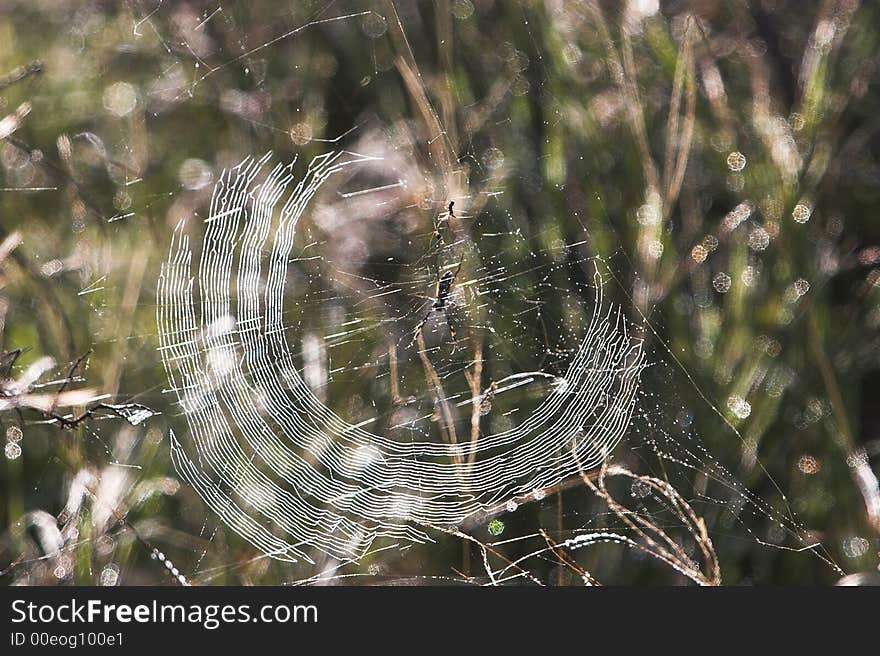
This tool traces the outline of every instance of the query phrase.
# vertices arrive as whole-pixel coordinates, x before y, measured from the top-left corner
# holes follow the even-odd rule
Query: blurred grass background
[[[573,244],[587,231],[591,252],[612,261],[620,279],[619,297],[634,319],[648,314],[659,333],[652,357],[668,359],[665,343],[688,374],[670,394],[672,408],[688,413],[705,447],[760,496],[770,487],[764,466],[810,532],[847,574],[876,575],[880,545],[880,493],[874,473],[880,461],[880,289],[880,86],[880,6],[875,2],[774,0],[597,2],[458,0],[427,2],[88,2],[0,0],[0,341],[5,375],[0,501],[3,583],[172,584],[150,552],[158,548],[195,582],[277,584],[309,577],[314,571],[270,562],[218,525],[194,494],[176,481],[168,456],[167,427],[174,420],[155,343],[155,284],[174,224],[206,206],[219,169],[271,148],[284,157],[321,154],[330,140],[355,128],[348,144],[382,138],[406,173],[409,195],[345,233],[368,250],[405,251],[405,242],[388,245],[369,233],[372,220],[429,228],[450,197],[470,198],[466,211],[478,216],[488,197],[529,234],[555,234]],[[774,548],[769,518],[755,535],[729,529],[720,519],[708,526],[726,583],[832,584],[842,575],[817,558]],[[139,402],[163,414],[134,427],[115,417],[95,418],[65,430],[24,397],[58,392],[72,365],[90,352],[64,391],[92,390],[57,412],[83,412],[82,399],[103,395],[111,402]],[[389,582],[429,574],[451,577],[464,566],[456,540],[348,567]],[[629,550],[610,546],[593,551],[584,566],[603,583],[679,582],[679,578]],[[559,498],[561,520],[536,508],[528,521],[564,537],[604,507],[576,489]],[[578,583],[550,562],[534,565],[542,581]],[[745,441],[733,441],[697,388],[738,428]]]

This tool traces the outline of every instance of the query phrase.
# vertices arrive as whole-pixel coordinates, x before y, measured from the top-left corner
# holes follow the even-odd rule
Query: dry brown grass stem
[[[583,482],[599,497],[605,501],[611,511],[644,542],[644,551],[700,585],[716,586],[721,584],[720,568],[717,556],[703,519],[696,514],[688,502],[666,481],[650,476],[638,475],[619,465],[609,467],[607,460],[601,467],[595,483],[589,476],[582,475]],[[697,566],[681,545],[664,530],[650,519],[627,508],[615,500],[606,487],[607,475],[621,475],[645,485],[668,502],[667,508],[680,522],[682,526],[690,535],[700,550],[702,557],[702,566]]]
[[[427,349],[421,330],[417,336],[418,354],[423,366],[427,380],[434,390],[435,402],[440,411],[440,419],[439,424],[447,442],[452,445],[457,445],[458,441],[455,426],[455,416],[454,411],[447,399],[441,380],[427,354]],[[461,461],[460,455],[455,456],[456,463]]]

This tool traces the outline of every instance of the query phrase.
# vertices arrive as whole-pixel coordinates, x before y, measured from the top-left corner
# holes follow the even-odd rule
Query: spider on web
[[[463,259],[463,253],[454,272],[448,270],[438,277],[435,287],[435,295],[432,297],[424,297],[432,301],[432,305],[424,316],[415,328],[410,346],[416,343],[425,325],[434,311],[442,311],[444,315],[455,348],[457,345],[457,332],[449,314],[449,300],[450,294],[462,267]]]
[[[453,218],[457,218],[453,210],[455,201],[449,201],[445,217],[441,214],[438,218],[434,226],[434,246],[435,246],[446,241],[441,231],[441,226]]]

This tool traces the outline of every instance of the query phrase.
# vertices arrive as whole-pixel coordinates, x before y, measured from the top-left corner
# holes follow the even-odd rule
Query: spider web
[[[269,166],[270,156],[247,160],[222,175],[215,189],[198,265],[193,272],[190,240],[179,230],[159,281],[158,318],[162,357],[188,423],[198,458],[194,460],[174,437],[173,458],[180,474],[231,527],[266,553],[280,559],[309,558],[303,546],[312,546],[338,558],[358,558],[380,537],[422,541],[430,539],[424,527],[458,525],[469,517],[498,507],[515,508],[525,500],[543,498],[545,490],[602,461],[622,437],[631,417],[643,361],[639,340],[630,338],[622,312],[603,302],[601,277],[594,271],[592,313],[582,318],[582,336],[570,335],[566,370],[557,373],[516,371],[466,399],[454,391],[454,377],[484,363],[473,360],[434,367],[431,356],[446,356],[444,344],[428,348],[418,326],[412,328],[413,311],[392,323],[418,331],[409,345],[417,346],[439,420],[432,413],[393,423],[404,439],[367,432],[375,417],[351,424],[334,413],[307,384],[294,355],[304,348],[295,337],[288,342],[283,305],[297,223],[326,178],[373,158],[338,151],[314,158],[297,184],[292,164]],[[340,323],[329,323],[319,341],[363,346],[368,337],[389,336],[389,354],[407,343],[408,333],[394,337],[395,328],[375,313],[385,301],[407,294],[407,283],[371,279],[375,292],[350,296],[322,295],[321,303],[333,303],[342,313]],[[522,298],[527,284],[548,285],[554,266],[533,266],[521,271],[499,266],[497,253],[481,253],[478,239],[468,254],[468,269],[476,276],[456,283],[471,299],[475,314],[507,316],[510,297],[501,288],[511,288]],[[552,390],[508,429],[482,432],[480,424],[492,428],[490,399],[546,377],[552,380]],[[464,311],[468,333],[486,333],[486,354],[502,352],[516,341],[509,331],[471,320]],[[457,408],[469,406],[475,420],[469,441],[456,439]],[[437,423],[447,439],[429,440]],[[416,400],[397,403],[405,415]],[[375,311],[357,312],[371,300]],[[351,273],[336,270],[334,282]]]

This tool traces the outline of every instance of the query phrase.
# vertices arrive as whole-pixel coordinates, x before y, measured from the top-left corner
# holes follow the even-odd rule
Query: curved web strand
[[[172,457],[178,472],[230,528],[268,555],[284,560],[311,560],[308,553],[314,549],[337,558],[358,559],[378,537],[417,542],[429,541],[428,526],[455,526],[477,513],[543,496],[543,490],[600,463],[621,439],[630,424],[644,362],[641,340],[629,336],[622,313],[603,299],[601,280],[596,272],[596,297],[588,326],[560,381],[535,410],[514,427],[465,444],[397,440],[351,424],[329,409],[307,385],[293,357],[300,345],[289,343],[283,319],[288,271],[298,221],[323,183],[334,174],[372,158],[343,151],[315,157],[300,180],[293,174],[294,163],[270,165],[271,155],[247,159],[221,175],[214,190],[197,262],[182,224],[177,227],[159,282],[157,315],[161,355],[169,380],[188,423],[188,438],[182,442],[172,434]]]

